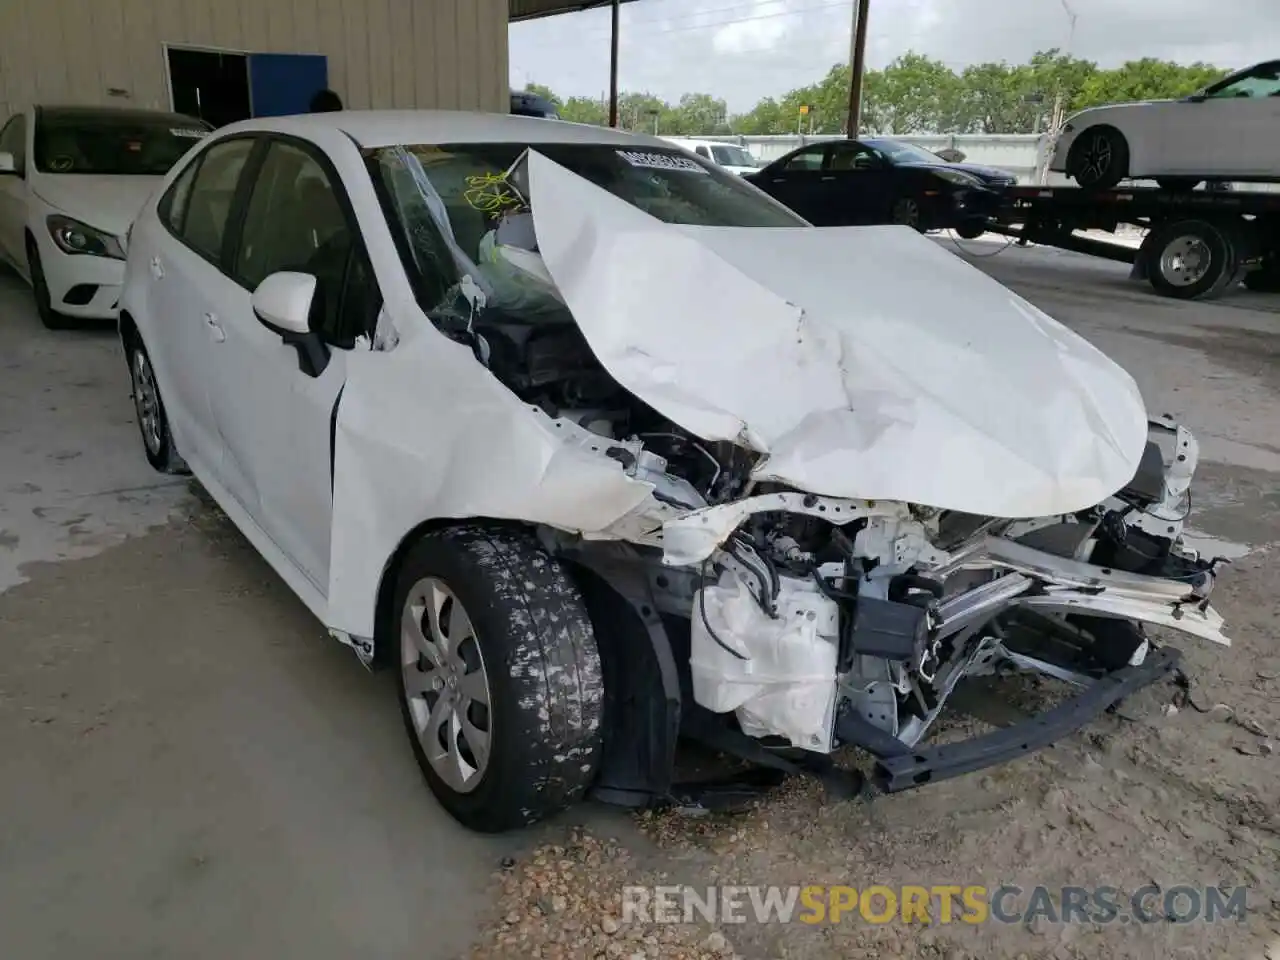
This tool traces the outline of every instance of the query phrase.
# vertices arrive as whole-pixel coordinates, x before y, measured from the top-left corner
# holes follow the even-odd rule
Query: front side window
[[[26,119],[24,114],[17,114],[8,121],[0,132],[0,152],[5,152],[13,155],[16,172],[22,175],[25,171],[26,147],[25,137],[26,129]]]
[[[220,262],[228,219],[240,176],[256,143],[252,138],[237,138],[214,144],[204,154],[194,178],[179,235],[188,245],[209,259]]]
[[[797,172],[812,171],[821,171],[827,150],[825,146],[819,146],[805,149],[792,155],[784,164],[784,169]]]
[[[34,131],[34,164],[39,172],[49,174],[124,175],[163,176],[189,150],[212,130],[207,123],[191,117],[139,111],[122,111],[65,108],[43,110],[38,115]]]
[[[317,281],[310,326],[331,344],[350,348],[356,337],[371,330],[380,306],[372,270],[340,200],[335,183],[312,151],[288,142],[273,142],[269,147],[250,196],[232,273],[235,279],[251,290],[273,273],[284,271],[311,274]]]
[[[1280,96],[1280,62],[1272,62],[1257,66],[1237,77],[1228,79],[1207,91],[1207,97],[1213,99],[1254,98]]]
[[[845,143],[833,146],[831,151],[829,169],[837,171],[868,170],[873,169],[882,165],[880,154],[873,148],[862,144],[854,143]]]

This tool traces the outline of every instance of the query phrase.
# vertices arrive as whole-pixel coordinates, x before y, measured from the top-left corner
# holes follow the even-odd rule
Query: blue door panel
[[[258,53],[249,55],[248,59],[252,112],[255,117],[281,116],[308,113],[312,96],[328,86],[327,59],[324,55]]]

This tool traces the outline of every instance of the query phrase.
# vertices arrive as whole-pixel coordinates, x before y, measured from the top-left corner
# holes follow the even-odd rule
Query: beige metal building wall
[[[330,84],[351,108],[428,108],[473,109],[505,112],[508,108],[508,0],[0,0],[0,118],[31,103],[115,104],[166,109],[170,106],[164,43],[242,52],[311,53],[327,55]]]

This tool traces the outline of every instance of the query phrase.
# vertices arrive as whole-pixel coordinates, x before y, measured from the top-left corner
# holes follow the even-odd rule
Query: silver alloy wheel
[[[1094,182],[1102,179],[1111,165],[1113,149],[1111,139],[1106,133],[1098,132],[1091,139],[1088,145],[1083,151],[1081,157],[1081,173],[1090,173],[1089,181]]]
[[[912,227],[918,227],[920,220],[920,212],[918,204],[911,198],[902,198],[895,205],[893,215],[895,223]]]
[[[471,620],[457,597],[443,581],[430,577],[417,581],[409,590],[401,616],[401,661],[404,689],[417,738],[432,769],[455,792],[466,794],[477,788],[487,767],[492,745],[490,691],[484,662]]]
[[[1179,236],[1167,244],[1161,254],[1159,267],[1163,278],[1170,284],[1177,287],[1187,287],[1202,281],[1209,271],[1213,262],[1212,251],[1202,238],[1192,235]]]
[[[140,428],[147,448],[153,456],[158,456],[162,448],[161,417],[158,388],[148,359],[143,351],[139,348],[134,350],[132,367],[134,400]]]

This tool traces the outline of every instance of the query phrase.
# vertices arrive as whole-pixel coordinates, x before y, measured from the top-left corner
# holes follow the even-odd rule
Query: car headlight
[[[64,252],[71,255],[84,255],[123,260],[126,259],[124,249],[118,238],[111,234],[69,217],[55,214],[47,217],[47,227],[56,245]]]
[[[983,182],[978,178],[961,171],[946,169],[933,171],[935,175],[948,182],[959,186],[972,187],[978,187],[983,186]]]

